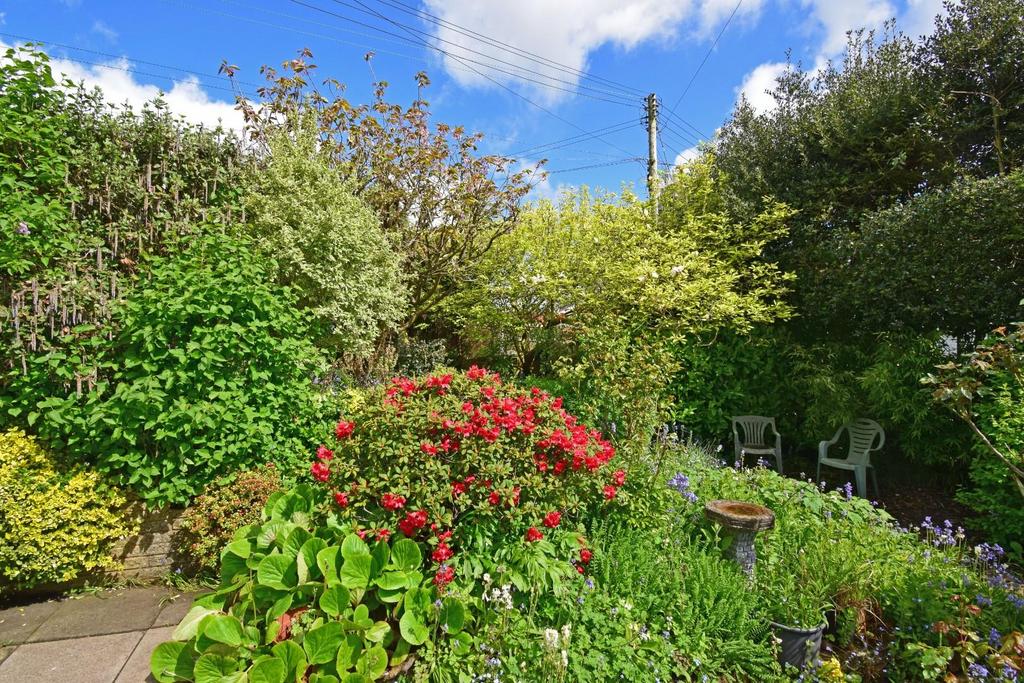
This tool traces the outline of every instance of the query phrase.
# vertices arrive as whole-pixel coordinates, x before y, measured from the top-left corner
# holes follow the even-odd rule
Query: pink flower
[[[331,460],[334,456],[334,452],[322,445],[317,448],[316,457],[323,462],[327,462]]]
[[[341,439],[348,438],[354,432],[355,424],[354,422],[341,420],[337,423],[335,432],[336,438]]]

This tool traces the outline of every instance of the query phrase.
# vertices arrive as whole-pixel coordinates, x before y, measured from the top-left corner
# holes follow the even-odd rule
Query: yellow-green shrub
[[[79,468],[63,468],[34,439],[17,428],[0,433],[0,593],[29,588],[44,583],[61,583],[73,580],[84,572],[117,567],[109,551],[115,540],[134,531],[122,512],[126,502],[121,492],[104,484],[97,473]]]

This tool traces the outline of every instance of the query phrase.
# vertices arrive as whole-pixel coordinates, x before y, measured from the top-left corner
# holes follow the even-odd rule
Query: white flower
[[[685,271],[685,267],[681,265],[676,265],[669,270],[672,275],[677,275],[681,274]]]
[[[551,650],[557,650],[559,641],[559,631],[549,628],[544,631],[545,646]]]
[[[652,271],[650,275],[652,279],[656,279],[655,280],[659,278],[659,275],[657,271]]]
[[[488,572],[482,575],[482,580],[484,584],[490,584],[492,580]]]

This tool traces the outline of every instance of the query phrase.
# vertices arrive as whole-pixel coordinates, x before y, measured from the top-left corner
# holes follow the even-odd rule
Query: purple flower
[[[992,627],[989,632],[988,639],[989,645],[994,648],[998,648],[1002,641],[1002,636],[996,628]]]
[[[984,595],[978,594],[975,599],[975,603],[980,607],[988,607],[992,605],[992,600]]]
[[[971,680],[986,680],[989,675],[989,671],[986,667],[979,663],[970,664],[967,671],[968,675]]]
[[[26,236],[31,233],[29,226],[25,221],[21,221],[18,225],[16,232],[21,235]]]

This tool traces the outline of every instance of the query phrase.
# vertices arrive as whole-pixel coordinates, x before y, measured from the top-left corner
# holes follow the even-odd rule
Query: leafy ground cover
[[[1024,586],[1011,574],[999,547],[966,545],[961,529],[928,520],[917,529],[900,528],[886,512],[844,490],[781,477],[769,469],[728,467],[714,452],[667,442],[620,454],[541,390],[521,390],[483,369],[396,379],[355,402],[311,459],[310,482],[270,497],[259,522],[241,528],[222,551],[219,586],[195,605],[171,640],[152,655],[157,680],[205,680],[214,673],[237,680],[367,681],[393,676],[422,681],[784,680],[794,673],[780,668],[771,621],[800,626],[829,625],[822,663],[811,675],[828,680],[930,680],[948,673],[970,678],[985,668],[991,680],[1013,680],[1021,668]],[[703,503],[720,497],[764,504],[775,512],[777,525],[757,539],[759,562],[753,584],[722,552],[731,539],[703,517]]]

